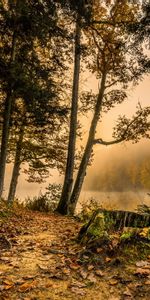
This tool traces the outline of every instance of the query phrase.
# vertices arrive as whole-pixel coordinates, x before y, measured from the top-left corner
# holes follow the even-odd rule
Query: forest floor
[[[148,300],[150,293],[150,253],[143,257],[136,256],[136,259],[129,259],[127,251],[123,257],[120,253],[116,253],[112,258],[108,256],[103,249],[97,249],[97,253],[90,256],[86,254],[86,249],[75,241],[80,228],[81,224],[74,219],[69,217],[65,217],[54,214],[48,214],[18,209],[15,212],[0,210],[0,300],[47,300],[83,299],[90,300],[114,300],[143,299]]]

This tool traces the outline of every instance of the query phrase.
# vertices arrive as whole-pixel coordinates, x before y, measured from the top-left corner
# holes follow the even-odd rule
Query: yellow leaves
[[[2,281],[2,284],[0,286],[0,291],[5,291],[9,290],[13,288],[17,288],[18,292],[24,293],[25,292],[29,291],[34,288],[36,287],[37,282],[35,280],[31,282],[32,281],[27,281],[27,282],[23,280],[15,280],[13,277],[13,280],[12,280],[8,278],[4,278]]]
[[[150,228],[143,228],[139,233],[140,236],[144,237],[148,237],[150,234]]]
[[[110,23],[109,26],[113,24],[118,23],[129,22],[133,22],[137,19],[138,13],[140,9],[139,5],[135,2],[136,3],[132,3],[126,0],[119,1],[115,1],[107,0],[102,2],[101,4],[99,0],[95,0],[93,6],[93,17],[95,25],[97,20],[98,23],[97,26],[97,29],[101,28],[102,24],[103,25],[103,21],[107,22],[104,24],[107,28],[108,24],[106,23]]]
[[[100,1],[95,1],[93,5],[93,16],[94,20],[98,20],[99,18],[99,20],[105,18],[107,14],[107,9],[105,5],[100,4]]]
[[[112,17],[114,22],[123,22],[121,23],[128,22],[134,22],[136,20],[138,9],[139,11],[139,7],[133,3],[134,4],[132,4],[127,1],[120,1],[120,2],[116,4],[113,10]]]

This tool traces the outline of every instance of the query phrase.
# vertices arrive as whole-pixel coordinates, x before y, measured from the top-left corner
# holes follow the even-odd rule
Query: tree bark
[[[13,169],[11,181],[9,191],[8,197],[7,201],[8,205],[12,205],[12,203],[13,203],[16,191],[16,189],[18,181],[19,174],[21,162],[21,157],[22,145],[24,133],[24,124],[23,122],[20,129],[19,138],[16,145],[16,151],[14,164]]]
[[[80,164],[75,183],[70,200],[69,207],[69,214],[73,215],[75,210],[78,199],[80,194],[86,171],[87,166],[91,155],[95,134],[96,129],[99,118],[100,113],[102,104],[103,97],[105,89],[106,73],[106,71],[104,71],[102,75],[101,84],[99,91],[99,92],[95,109],[94,115],[92,120],[88,138],[87,142],[82,159]]]
[[[72,103],[71,107],[70,126],[69,139],[68,150],[66,167],[64,183],[60,200],[57,209],[58,212],[64,215],[68,213],[68,205],[70,198],[72,189],[73,181],[73,177],[75,158],[76,133],[77,127],[77,122],[78,100],[79,83],[80,67],[80,62],[81,56],[80,45],[81,31],[81,27],[80,23],[82,18],[78,15],[76,23],[75,45],[74,64],[73,86],[72,91]]]
[[[2,137],[1,144],[0,163],[0,197],[2,196],[3,190],[4,181],[6,164],[7,150],[8,141],[9,135],[9,127],[11,115],[11,111],[13,94],[13,86],[11,82],[10,87],[8,84],[8,89],[6,98],[5,102],[4,115],[3,120]],[[12,44],[12,50],[10,64],[10,69],[15,60],[16,48],[16,37],[15,32],[14,32]]]
[[[13,98],[13,84],[12,82],[8,82],[8,85],[6,98],[4,106],[3,124],[2,131],[1,147],[0,158],[0,198],[2,197],[4,181],[5,172],[6,166],[7,148],[9,136],[9,129],[11,114],[11,110]],[[16,53],[17,32],[16,30],[16,28],[13,33],[12,40],[12,46],[11,50],[10,61],[9,66],[10,64],[10,71],[15,61]],[[17,9],[19,4],[19,0],[18,0],[16,5],[16,9]]]

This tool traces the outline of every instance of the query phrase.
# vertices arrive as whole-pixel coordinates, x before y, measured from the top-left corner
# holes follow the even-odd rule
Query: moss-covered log
[[[150,226],[150,214],[148,213],[144,213],[132,212],[128,211],[116,210],[111,211],[109,210],[99,209],[95,211],[94,212],[90,219],[88,223],[82,226],[82,228],[81,228],[78,236],[78,240],[81,241],[85,235],[92,235],[96,237],[100,236],[103,232],[110,228],[110,229],[119,230],[123,229],[125,227],[142,228]]]

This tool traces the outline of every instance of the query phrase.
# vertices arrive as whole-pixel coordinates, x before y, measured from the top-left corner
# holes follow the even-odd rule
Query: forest
[[[87,180],[85,187],[92,191],[115,191],[120,191],[118,192],[127,191],[145,191],[149,192],[150,186],[149,175],[150,177],[150,157],[149,152],[143,152],[140,154],[138,153],[133,156],[129,155],[126,157],[118,158],[117,162],[115,155],[111,160],[106,157],[104,162],[99,166],[94,174],[92,174],[92,180],[90,176]],[[113,156],[113,151],[112,154]]]
[[[150,19],[150,4],[148,0],[33,0],[0,0],[0,153],[0,269],[0,292],[2,299],[86,299],[141,299],[143,294],[147,300],[150,274],[150,255],[149,242],[150,208],[146,205],[138,208],[136,212],[113,211],[95,207],[90,213],[83,209],[82,216],[76,216],[76,208],[89,167],[94,161],[95,147],[105,147],[125,143],[136,144],[143,139],[150,140],[150,108],[137,99],[137,104],[133,113],[130,117],[121,109],[112,132],[112,138],[106,141],[99,129],[108,114],[117,107],[128,101],[128,90],[136,87],[149,75],[150,67],[149,51]],[[105,191],[122,191],[126,189],[137,188],[150,191],[150,156],[148,154],[134,163],[134,159],[127,164],[123,162],[105,164],[94,184],[90,189]],[[47,182],[53,187],[53,199],[55,200],[59,187],[59,197],[55,211],[41,212],[40,206],[32,212],[33,205],[25,207],[15,199],[20,176],[25,176],[29,182],[40,184]],[[63,177],[63,186],[51,184],[51,170],[57,170]],[[89,79],[87,86],[83,83],[88,74],[94,78],[97,87],[96,91]],[[131,273],[125,263],[128,252],[134,267]],[[88,128],[85,142],[83,123],[85,117],[88,121]],[[10,186],[6,187],[5,182],[9,178]],[[8,195],[4,197],[4,190],[8,188]],[[12,172],[7,172],[8,165],[12,167]],[[124,289],[123,283],[128,283],[128,287]],[[118,273],[114,267],[120,266]],[[44,199],[39,197],[40,205]],[[132,229],[126,232],[123,228]],[[101,157],[102,164],[105,158]],[[112,290],[109,294],[109,286]]]

